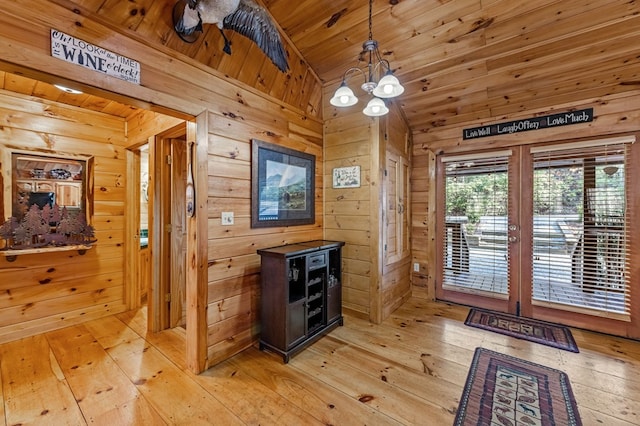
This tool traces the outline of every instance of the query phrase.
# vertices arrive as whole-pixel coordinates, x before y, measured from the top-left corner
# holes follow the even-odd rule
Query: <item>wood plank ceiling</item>
[[[640,82],[640,1],[630,0],[374,0],[373,37],[406,89],[399,101],[414,131],[426,131],[430,128],[536,110],[616,93],[639,89]],[[265,5],[284,33],[292,69],[286,75],[278,72],[268,60],[246,61],[256,47],[241,36],[231,36],[237,53],[229,57],[221,53],[221,39],[216,27],[206,26],[204,38],[192,45],[183,44],[171,29],[171,10],[175,0],[50,0],[57,4],[79,8],[152,43],[160,43],[314,115],[320,115],[321,95],[317,89],[318,80],[332,90],[339,84],[343,71],[356,64],[363,43],[368,37],[368,0],[256,0]],[[360,80],[354,76],[350,84],[360,96]]]
[[[118,102],[97,96],[84,93],[78,94],[70,94],[58,88],[51,84],[8,72],[0,71],[0,89],[57,102],[107,114],[125,119],[129,118],[140,111],[138,108]]]
[[[406,89],[400,100],[413,131],[427,131],[430,127],[448,125],[529,110],[636,89],[640,86],[640,2],[625,0],[526,0],[374,0],[373,36]],[[343,71],[354,64],[368,31],[367,18],[367,0],[305,0],[294,3],[288,0],[264,0],[267,7],[301,54],[325,83],[338,86]]]

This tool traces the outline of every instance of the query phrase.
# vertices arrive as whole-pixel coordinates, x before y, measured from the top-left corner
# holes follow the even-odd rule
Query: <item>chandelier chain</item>
[[[369,27],[369,40],[373,40],[372,29],[372,14],[373,0],[369,0],[369,17],[368,15],[369,23],[368,21]]]

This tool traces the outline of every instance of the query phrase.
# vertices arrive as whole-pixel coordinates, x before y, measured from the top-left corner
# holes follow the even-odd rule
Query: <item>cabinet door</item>
[[[383,232],[385,260],[385,265],[389,265],[402,259],[410,254],[410,243],[409,239],[410,225],[410,219],[407,207],[409,202],[409,184],[410,174],[409,165],[405,158],[388,150],[385,174],[384,191],[384,228]]]
[[[288,319],[286,327],[287,327],[287,349],[289,348],[305,337],[306,313],[305,307],[306,299],[301,299],[288,304]]]
[[[81,193],[82,191],[81,182],[57,182],[56,185],[56,194],[57,198],[56,203],[61,207],[65,206],[68,207],[74,207],[79,208],[81,205]]]
[[[40,182],[36,181],[35,184],[35,188],[34,192],[53,192],[55,191],[54,184],[50,182]]]
[[[331,323],[337,318],[341,316],[342,295],[341,280],[341,250],[339,249],[329,250],[329,274],[327,280],[327,323]]]
[[[30,192],[35,192],[35,183],[32,181],[25,181],[19,180],[15,183],[18,189],[18,191],[27,193]]]
[[[327,292],[327,323],[331,323],[331,322],[341,315],[341,287],[340,283],[336,281],[334,284],[330,283]]]

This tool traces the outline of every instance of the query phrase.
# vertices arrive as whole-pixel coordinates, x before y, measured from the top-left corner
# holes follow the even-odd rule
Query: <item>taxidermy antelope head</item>
[[[173,21],[175,30],[182,40],[191,43],[197,39],[196,31],[202,31],[202,24],[216,24],[220,30],[225,41],[225,45],[223,49],[227,54],[231,54],[230,44],[222,29],[231,29],[255,42],[259,47],[282,72],[289,70],[286,53],[284,49],[278,32],[267,11],[252,0],[178,0],[173,9]]]

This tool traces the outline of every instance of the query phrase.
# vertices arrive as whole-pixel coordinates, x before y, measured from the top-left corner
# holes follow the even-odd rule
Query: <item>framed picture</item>
[[[258,140],[252,139],[251,189],[251,228],[311,224],[315,223],[315,156]]]
[[[360,187],[360,166],[354,166],[350,167],[333,168],[333,188],[349,188]]]

